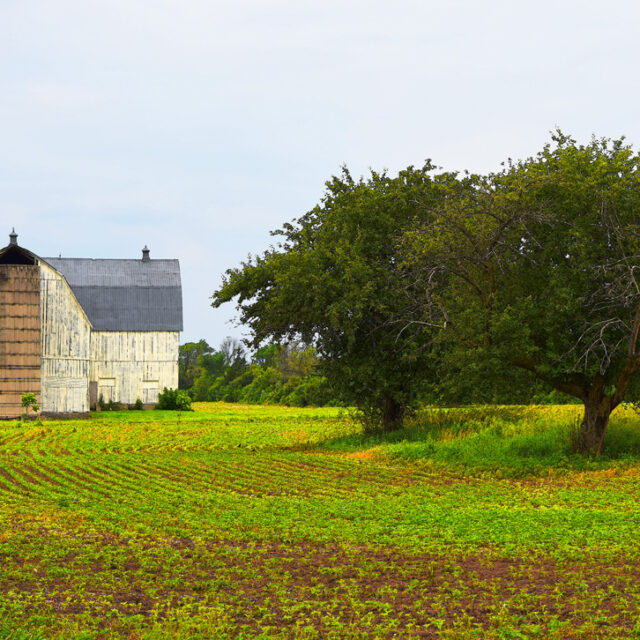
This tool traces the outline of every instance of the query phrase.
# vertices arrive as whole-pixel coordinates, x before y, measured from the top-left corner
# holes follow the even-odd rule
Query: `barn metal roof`
[[[84,310],[95,330],[116,331],[182,331],[183,327],[180,269],[178,260],[168,259],[139,260],[127,259],[45,258],[41,258],[64,276]]]

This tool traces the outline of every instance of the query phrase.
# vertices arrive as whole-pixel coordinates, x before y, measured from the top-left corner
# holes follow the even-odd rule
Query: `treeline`
[[[179,389],[186,391],[192,401],[218,401],[254,404],[279,404],[293,406],[344,406],[339,394],[321,372],[326,366],[313,347],[299,342],[265,345],[251,355],[240,341],[227,337],[217,350],[203,340],[185,343],[179,347]],[[462,405],[482,403],[505,404],[561,404],[572,401],[570,397],[548,388],[523,376],[514,376],[509,385],[500,387],[488,383],[482,384],[476,379],[445,375],[436,381],[423,385],[416,397],[416,403],[423,405]]]
[[[186,390],[193,401],[213,401],[240,402],[250,404],[281,404],[293,406],[320,406],[339,404],[325,377],[318,373],[319,359],[313,347],[297,342],[282,344],[270,344],[262,347],[252,354],[248,353],[240,341],[227,337],[218,349],[214,349],[205,340],[190,342],[180,346],[179,357],[179,388]]]

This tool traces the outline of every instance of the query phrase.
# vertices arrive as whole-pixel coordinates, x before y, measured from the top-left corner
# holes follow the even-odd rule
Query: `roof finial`
[[[150,251],[146,245],[145,246],[142,250],[142,261],[145,262],[149,262],[150,260]]]
[[[11,234],[9,234],[10,241],[10,245],[17,245],[17,239],[18,235],[15,232],[15,228],[12,228],[12,230]]]

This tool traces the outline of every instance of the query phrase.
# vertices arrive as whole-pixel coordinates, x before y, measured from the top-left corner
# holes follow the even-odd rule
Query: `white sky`
[[[508,157],[519,158],[537,153],[557,125],[584,143],[594,134],[640,142],[640,5],[637,1],[501,0],[366,0],[285,0],[220,2],[211,0],[0,0],[0,234],[17,228],[19,243],[42,256],[136,258],[146,243],[153,258],[180,258],[183,282],[185,325],[182,342],[204,338],[216,348],[226,335],[240,336],[241,330],[228,323],[234,308],[212,310],[208,301],[224,270],[270,246],[269,231],[311,209],[320,200],[325,182],[345,163],[355,175],[386,168],[394,172],[428,158],[447,169],[494,170]]]

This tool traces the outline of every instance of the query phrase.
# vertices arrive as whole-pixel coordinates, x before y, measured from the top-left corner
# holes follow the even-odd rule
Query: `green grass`
[[[640,457],[640,417],[629,407],[623,407],[615,414],[607,434],[605,451],[598,457],[585,457],[572,451],[571,433],[577,426],[582,414],[582,407],[565,405],[524,407],[505,406],[450,409],[424,409],[403,429],[392,433],[370,434],[362,433],[348,434],[324,441],[321,446],[329,450],[345,451],[376,447],[378,454],[408,461],[427,463],[434,468],[459,474],[513,478],[566,473],[570,471],[608,469],[634,465]]]
[[[192,413],[122,411],[94,414],[90,421],[0,423],[0,639],[55,638],[513,638],[640,638],[639,496],[640,484],[640,421],[630,409],[613,415],[604,456],[590,460],[570,453],[570,430],[580,413],[577,407],[478,407],[422,411],[402,432],[367,436],[339,409],[295,409],[200,403]]]

